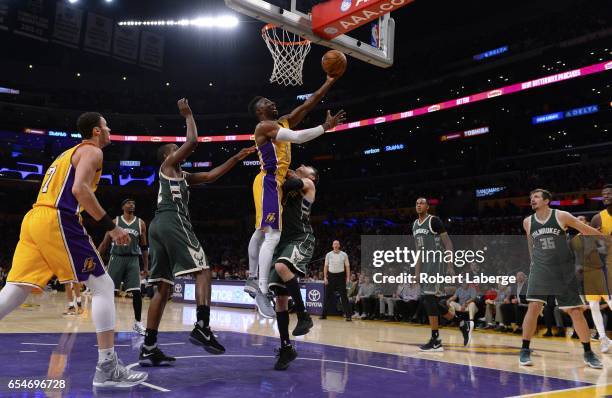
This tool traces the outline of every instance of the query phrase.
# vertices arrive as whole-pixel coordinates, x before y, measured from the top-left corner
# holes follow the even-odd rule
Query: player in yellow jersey
[[[589,303],[593,313],[593,320],[597,327],[599,336],[602,343],[602,352],[607,352],[608,348],[612,344],[605,334],[605,330],[603,326],[603,319],[599,311],[593,311],[595,305],[599,310],[599,304],[602,299],[607,302],[609,306],[612,305],[612,276],[610,272],[612,268],[612,255],[610,251],[610,237],[612,234],[612,184],[606,184],[602,190],[602,199],[603,203],[606,208],[594,215],[591,221],[591,226],[609,237],[607,243],[603,242],[593,242],[594,246],[598,244],[598,251],[600,267],[594,272],[590,272],[585,268],[584,272],[585,280],[585,289],[586,299]],[[589,279],[589,275],[594,276]]]
[[[577,271],[582,274],[583,284],[583,293],[589,305],[594,325],[597,331],[597,337],[600,342],[600,349],[602,353],[607,353],[612,342],[606,337],[604,322],[600,306],[602,298],[612,309],[612,299],[608,293],[610,286],[606,282],[611,280],[608,269],[605,264],[599,252],[599,247],[601,244],[599,237],[584,235],[581,233],[571,238],[570,245],[574,254]],[[582,215],[577,217],[580,222],[586,225],[590,225],[586,218]]]
[[[282,187],[291,162],[291,143],[301,144],[315,138],[344,121],[345,114],[342,110],[332,117],[328,111],[326,122],[314,128],[298,131],[290,130],[302,121],[307,114],[317,105],[339,77],[328,77],[325,83],[302,104],[287,115],[279,117],[276,103],[266,98],[257,96],[248,104],[249,113],[258,120],[254,135],[259,157],[261,171],[255,178],[253,185],[253,194],[256,212],[255,231],[250,240],[249,247],[249,279],[245,286],[245,291],[255,297],[259,313],[263,316],[269,318],[275,317],[268,291],[268,276],[271,269],[273,253],[280,239],[282,227]],[[254,281],[259,267],[258,281]]]
[[[32,289],[42,289],[55,274],[61,283],[84,282],[92,292],[92,317],[97,333],[99,357],[93,382],[93,387],[132,387],[145,381],[148,374],[127,369],[118,359],[114,349],[115,310],[114,303],[114,283],[105,271],[99,254],[81,223],[80,212],[84,210],[97,221],[99,225],[107,231],[116,244],[124,245],[130,242],[128,233],[115,225],[100,205],[94,193],[100,178],[103,160],[102,148],[110,143],[110,130],[105,119],[99,113],[87,112],[78,117],[77,127],[83,139],[81,143],[65,151],[51,164],[45,175],[35,204],[23,219],[19,241],[15,250],[11,270],[7,279],[7,285],[0,293],[0,319],[5,317],[25,300]]]
[[[602,190],[602,199],[603,203],[606,208],[594,216],[591,221],[592,227],[598,229],[605,235],[612,235],[612,184],[606,184]]]

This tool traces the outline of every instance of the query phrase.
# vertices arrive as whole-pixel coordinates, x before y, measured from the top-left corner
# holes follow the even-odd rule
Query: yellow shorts
[[[268,226],[276,230],[282,230],[282,181],[273,174],[268,174],[261,172],[254,178],[253,189],[253,194],[256,213],[255,228],[260,229]]]
[[[610,300],[609,294],[612,292],[612,276],[608,267],[603,267],[601,268],[596,268],[588,267],[584,269],[583,278],[583,287],[586,301],[596,301],[598,302],[602,299],[606,301]]]
[[[611,297],[606,294],[601,294],[597,295],[587,295],[585,296],[585,300],[588,302],[594,301],[599,302],[603,299],[606,302],[611,300]]]
[[[105,273],[102,261],[92,241],[81,224],[78,216],[57,210],[49,207],[39,206],[29,211],[24,218],[22,223],[19,241],[15,250],[11,269],[6,282],[30,286],[42,289],[55,274],[61,283],[86,281],[90,275],[99,276]]]

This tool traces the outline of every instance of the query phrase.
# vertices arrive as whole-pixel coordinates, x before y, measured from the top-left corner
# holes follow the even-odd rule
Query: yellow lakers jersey
[[[605,235],[612,235],[612,216],[608,213],[607,209],[604,209],[604,210],[600,212],[601,222],[601,232]]]
[[[271,140],[260,146],[257,146],[260,163],[261,172],[265,174],[272,174],[276,176],[278,182],[282,184],[284,181],[291,162],[291,143],[274,141]],[[282,120],[277,123],[284,128],[288,128],[289,124],[287,120]]]
[[[72,193],[72,189],[75,177],[75,169],[71,163],[73,155],[77,148],[83,145],[94,145],[87,143],[81,143],[67,150],[57,157],[46,172],[36,201],[33,207],[44,206],[78,214],[82,210],[77,200]],[[102,165],[100,165],[91,186],[95,192],[101,175]]]

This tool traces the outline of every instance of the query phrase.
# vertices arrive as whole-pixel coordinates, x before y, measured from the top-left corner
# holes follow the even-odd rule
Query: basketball
[[[326,74],[331,77],[338,77],[342,76],[346,69],[347,65],[347,61],[346,57],[342,52],[335,50],[331,50],[326,52],[322,58],[322,67]]]

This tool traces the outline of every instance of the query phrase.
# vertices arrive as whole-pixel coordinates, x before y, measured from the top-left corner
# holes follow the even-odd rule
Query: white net
[[[302,73],[304,61],[311,48],[311,44],[309,40],[305,39],[298,35],[273,25],[268,24],[262,30],[262,36],[273,58],[274,64],[270,82],[290,86],[302,85]]]

